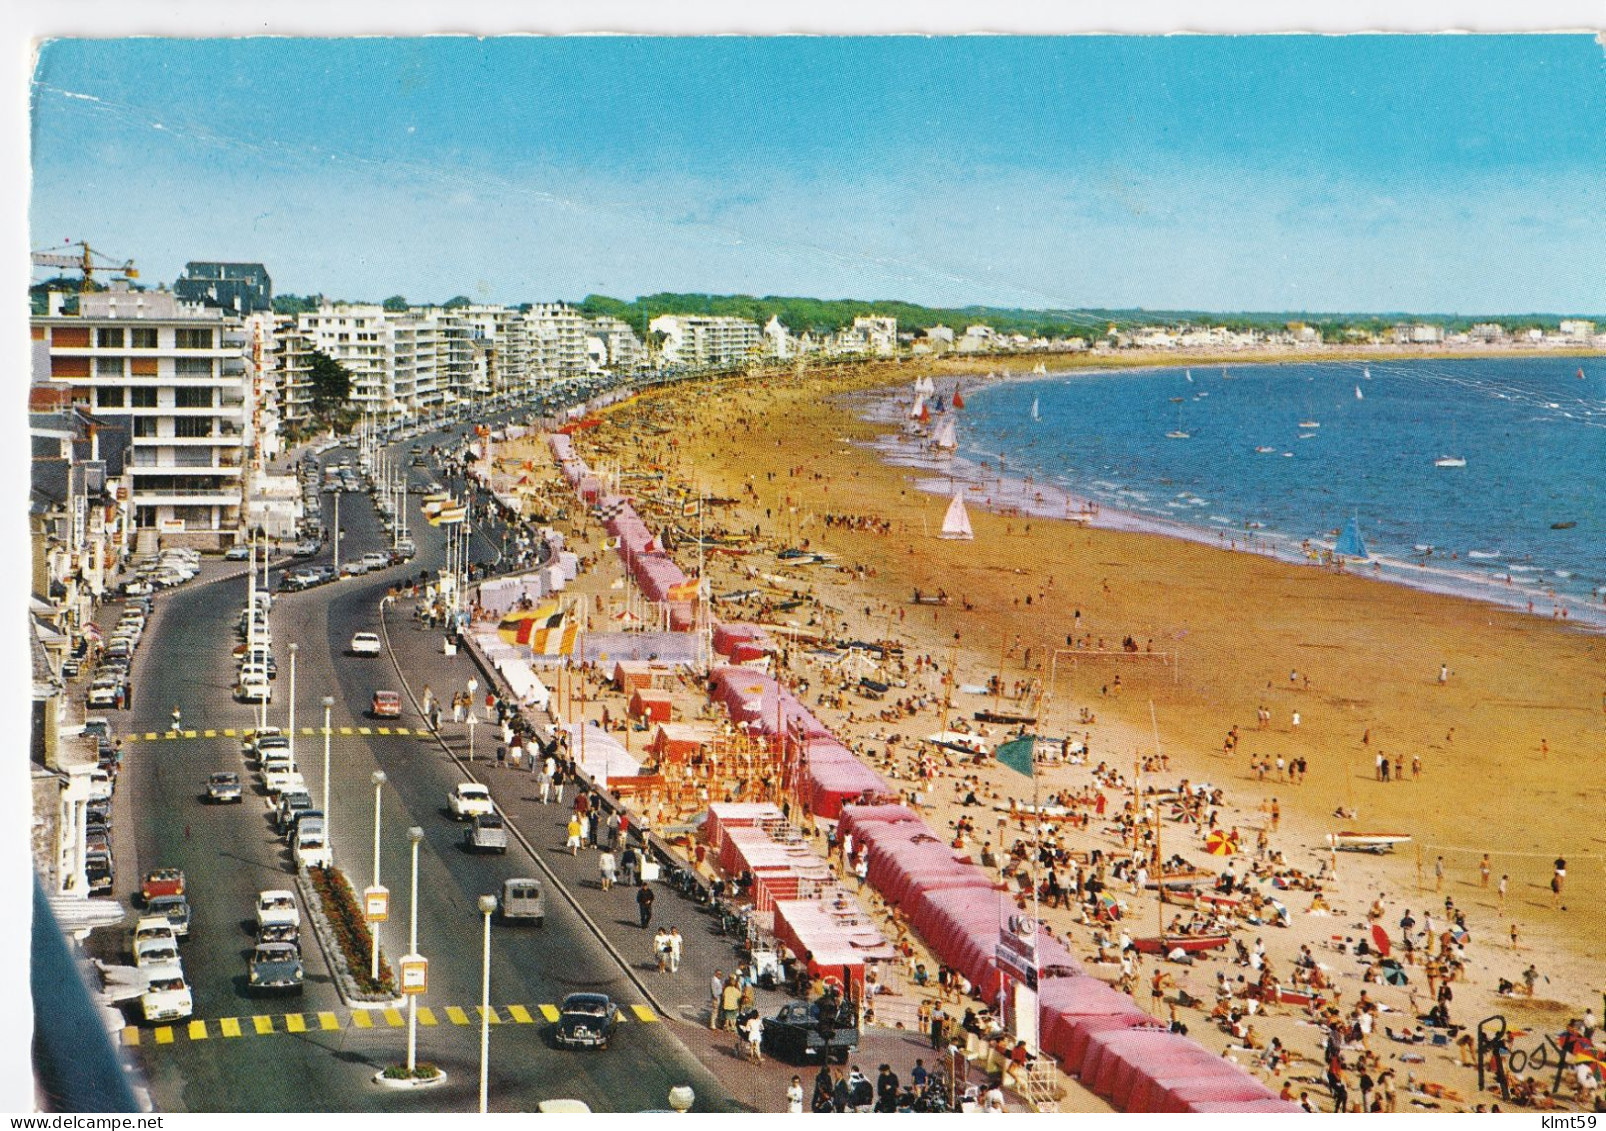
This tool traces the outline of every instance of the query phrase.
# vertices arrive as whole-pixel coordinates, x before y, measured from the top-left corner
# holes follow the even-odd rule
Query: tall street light
[[[373,862],[373,888],[380,888],[380,823],[382,800],[382,789],[388,777],[383,770],[375,770],[371,776],[375,791],[374,841]],[[378,923],[373,923],[371,929],[371,979],[377,983],[379,976],[379,934]]]
[[[296,664],[298,649],[298,644],[293,642],[289,644],[290,662],[290,690],[289,713],[289,747],[292,765],[295,765],[295,736],[296,732],[295,719],[296,697]]]
[[[493,895],[481,895],[478,900],[478,906],[483,918],[482,983],[479,1100],[479,1112],[483,1114],[488,1112],[488,1058],[490,1023],[490,942],[491,918],[497,907],[497,898]]]
[[[410,897],[409,954],[416,956],[418,952],[418,873],[419,845],[424,836],[424,829],[414,825],[408,829],[408,836],[411,843],[411,874]],[[407,1066],[410,1075],[416,1069],[416,1030],[417,1026],[416,1007],[417,993],[408,993],[408,1043]]]
[[[330,757],[331,735],[331,711],[335,701],[331,695],[324,695],[321,701],[324,710],[323,745],[322,804],[325,826],[325,843],[328,848],[332,862],[332,815],[330,807]]]

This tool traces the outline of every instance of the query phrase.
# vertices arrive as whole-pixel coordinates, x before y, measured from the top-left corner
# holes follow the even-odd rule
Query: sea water
[[[1302,561],[1331,547],[1345,521],[1355,517],[1372,558],[1346,568],[1430,589],[1467,594],[1547,615],[1606,622],[1606,362],[1600,358],[1506,358],[1226,365],[1060,373],[1023,379],[940,381],[935,401],[950,412],[953,391],[962,390],[957,453],[939,456],[903,430],[910,395],[880,399],[866,414],[900,428],[878,444],[887,459],[926,471],[919,486],[934,493],[962,489],[971,504],[1062,517],[1096,509],[1095,524],[1147,529]],[[1465,458],[1465,467],[1435,466],[1444,455]]]

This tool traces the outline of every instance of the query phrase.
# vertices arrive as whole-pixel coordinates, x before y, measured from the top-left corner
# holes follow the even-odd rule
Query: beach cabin
[[[706,750],[715,740],[718,731],[711,725],[704,723],[679,723],[665,722],[659,724],[656,732],[646,748],[659,765],[669,764],[684,765]]]
[[[672,712],[672,701],[668,692],[650,688],[637,688],[632,694],[629,704],[629,713],[631,718],[652,723],[665,723],[670,720]]]

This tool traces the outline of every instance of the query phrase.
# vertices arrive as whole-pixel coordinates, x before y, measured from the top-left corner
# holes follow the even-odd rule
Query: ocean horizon
[[[882,390],[858,407],[864,417],[895,428],[873,445],[888,462],[924,471],[916,486],[934,494],[960,491],[971,505],[1051,517],[1092,516],[1093,525],[1152,531],[1301,562],[1332,548],[1344,524],[1354,519],[1370,557],[1347,562],[1349,570],[1420,588],[1481,599],[1542,615],[1606,626],[1606,507],[1597,493],[1606,463],[1606,358],[1497,358],[1228,364],[1064,371],[1011,379],[943,378],[926,402],[940,411],[924,431],[933,433],[944,412],[954,414],[957,450],[945,456],[908,430],[911,390]],[[954,392],[962,391],[963,409],[951,407]]]

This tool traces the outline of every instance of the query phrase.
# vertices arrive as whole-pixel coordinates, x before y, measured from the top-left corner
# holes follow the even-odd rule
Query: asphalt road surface
[[[181,1023],[170,1043],[141,1026],[136,1055],[160,1109],[172,1111],[293,1111],[474,1110],[478,1091],[482,919],[475,902],[510,876],[540,874],[517,844],[506,856],[473,856],[462,850],[462,828],[445,815],[445,796],[464,775],[431,735],[376,733],[382,725],[419,727],[411,702],[394,725],[365,717],[375,689],[402,690],[392,658],[358,659],[344,654],[353,632],[378,628],[378,605],[388,586],[442,562],[444,535],[422,523],[414,494],[411,527],[420,552],[414,562],[276,599],[270,619],[278,670],[268,722],[287,727],[291,676],[289,644],[297,641],[295,729],[323,728],[322,696],[333,695],[329,792],[335,861],[359,890],[372,881],[376,768],[390,778],[381,791],[380,874],[392,893],[392,917],[380,934],[387,957],[405,952],[410,852],[406,829],[415,824],[426,833],[419,852],[419,951],[430,959],[430,990],[421,1000],[434,1024],[419,1025],[418,1059],[445,1067],[452,1080],[444,1087],[402,1095],[371,1084],[375,1071],[405,1058],[406,1030],[376,1011],[363,1028],[336,992],[319,944],[304,931],[307,983],[301,996],[277,1000],[249,996],[246,974],[258,890],[294,886],[287,848],[272,829],[255,766],[244,762],[237,734],[256,725],[256,708],[232,700],[234,623],[247,598],[244,571],[231,562],[161,597],[134,666],[135,708],[109,714],[118,733],[142,736],[128,745],[116,803],[117,895],[132,905],[140,874],[154,866],[185,869],[194,925],[181,950],[203,1036]],[[564,899],[553,897],[544,928],[494,923],[492,930],[490,1099],[492,1110],[531,1110],[542,1099],[574,1096],[603,1111],[662,1109],[671,1085],[692,1083],[700,1111],[744,1108],[649,1008],[640,993]],[[607,1052],[558,1051],[543,1010],[577,989],[611,993],[627,1017]],[[366,494],[342,497],[342,561],[389,545]],[[317,804],[323,788],[323,735],[295,734],[296,759]],[[242,805],[210,806],[201,799],[206,775],[224,769],[240,772],[247,794]],[[197,737],[144,740],[146,732],[167,732],[174,704]],[[95,952],[109,961],[125,961],[117,931],[97,932]],[[434,634],[408,634],[395,645],[405,654],[440,643]]]

